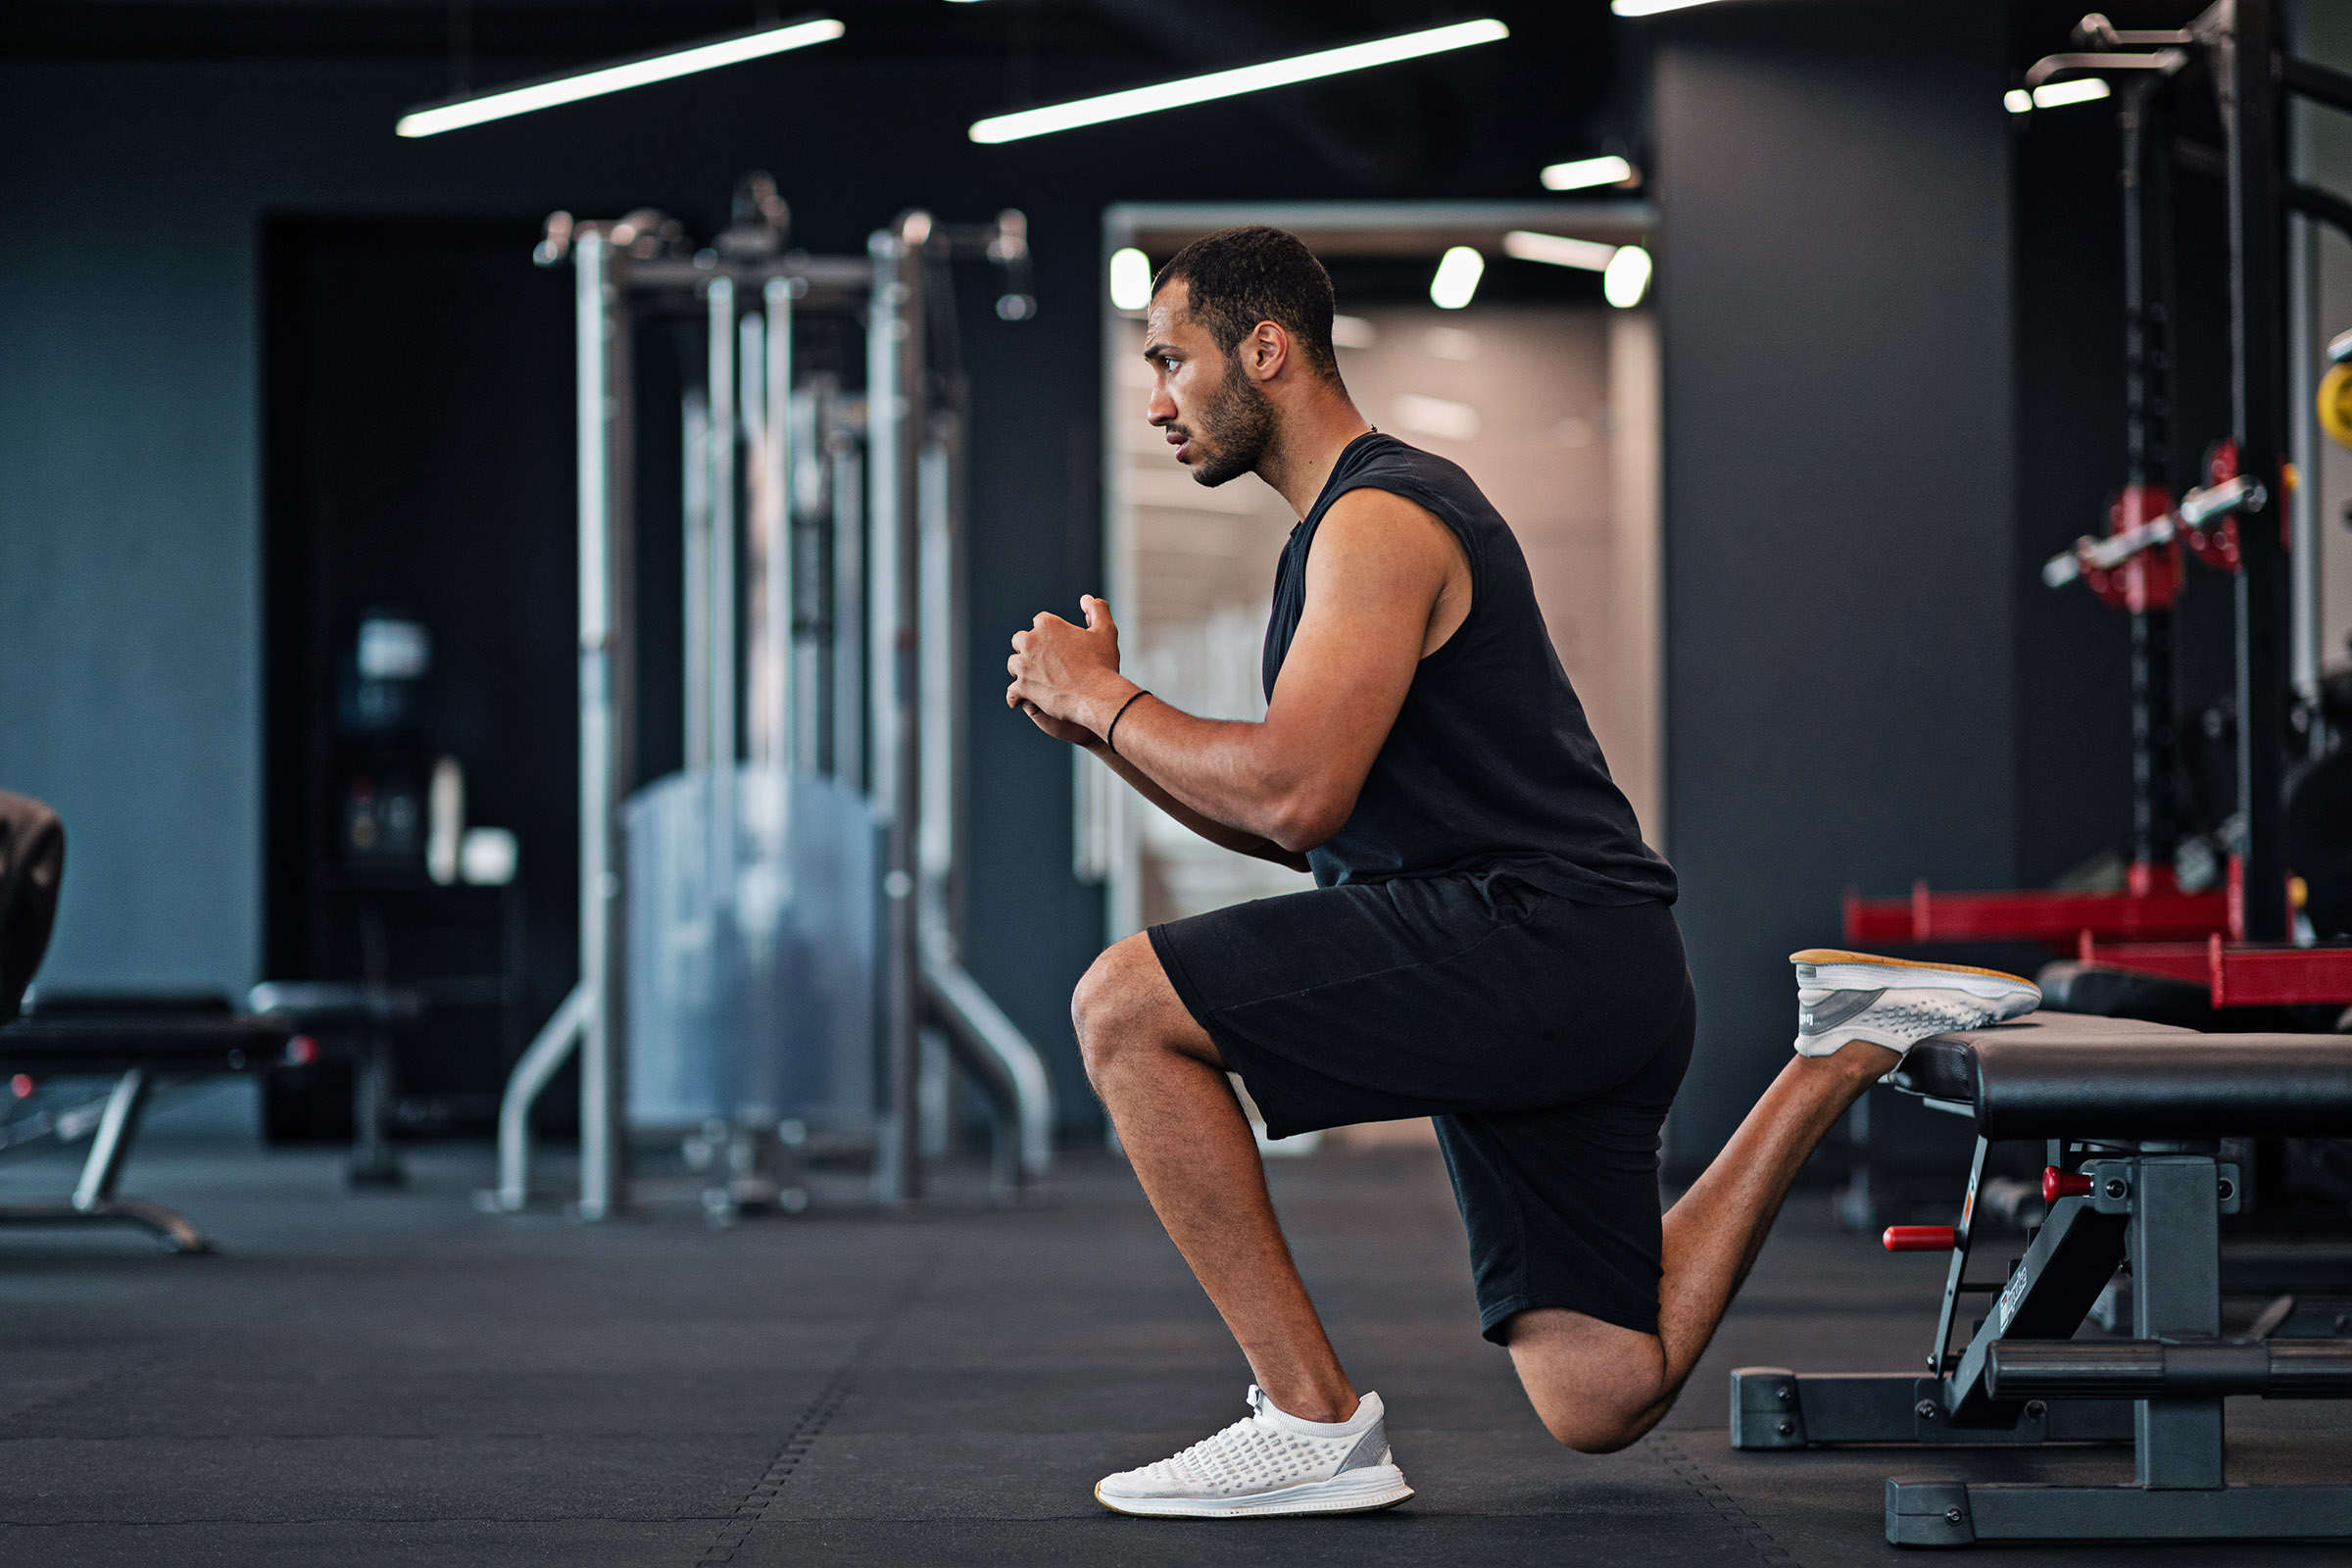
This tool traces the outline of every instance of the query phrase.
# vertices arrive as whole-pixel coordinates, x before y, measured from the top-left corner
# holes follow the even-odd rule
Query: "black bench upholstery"
[[[1932,1099],[1971,1105],[1982,1136],[1990,1139],[2038,1139],[2094,1133],[2106,1137],[2212,1139],[2228,1136],[2339,1136],[2352,1131],[2352,1036],[2302,1034],[2201,1034],[2161,1024],[2038,1011],[2009,1024],[1939,1037],[1914,1048],[1892,1080],[1896,1087]]]
[[[177,1013],[148,1010],[50,1012],[38,1006],[0,1030],[0,1072],[50,1075],[72,1074],[112,1075],[139,1068],[166,1074],[207,1074],[257,1070],[284,1061],[292,1028],[278,1019],[235,1015],[227,1011]]]

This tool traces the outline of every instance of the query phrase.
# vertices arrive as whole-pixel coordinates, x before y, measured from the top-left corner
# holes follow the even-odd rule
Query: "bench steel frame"
[[[137,1131],[139,1120],[155,1085],[149,1070],[131,1067],[117,1079],[104,1107],[77,1182],[67,1203],[0,1203],[0,1225],[94,1225],[126,1224],[153,1232],[167,1251],[196,1254],[214,1250],[209,1240],[193,1222],[172,1208],[146,1200],[117,1198],[117,1188]]]
[[[0,1203],[0,1226],[133,1226],[153,1233],[167,1251],[206,1253],[214,1248],[196,1224],[163,1203],[117,1196],[143,1113],[156,1089],[219,1074],[257,1071],[287,1058],[287,1032],[276,1020],[229,1015],[222,1004],[220,1013],[168,1013],[151,1008],[112,1014],[93,1010],[42,1017],[37,1009],[0,1031],[0,1073],[21,1072],[42,1077],[112,1077],[114,1081],[91,1134],[92,1143],[75,1185],[66,1203]],[[57,1128],[59,1142],[71,1142],[78,1133]]]
[[[2132,1443],[2136,1470],[2130,1486],[2051,1486],[1893,1477],[1886,1485],[1886,1538],[1898,1545],[1958,1545],[1992,1540],[2352,1538],[2352,1486],[2228,1486],[2224,1474],[2223,1396],[2339,1397],[2352,1394],[2352,1340],[2235,1342],[2220,1338],[2219,1215],[2235,1211],[2240,1175],[2209,1147],[2140,1143],[2078,1162],[2094,1183],[2092,1196],[2060,1198],[1963,1352],[1945,1353],[1968,1256],[1965,1232],[1989,1141],[1980,1138],[1961,1242],[1952,1256],[1929,1373],[1801,1375],[1778,1368],[1744,1367],[1732,1373],[1732,1445],[1739,1449],[1787,1449],[1838,1444],[2033,1445],[2056,1442]],[[2132,1274],[2132,1340],[2076,1341],[2069,1338],[2121,1267]]]
[[[2225,1396],[2352,1398],[2352,1339],[2222,1337],[2223,1257],[2219,1223],[2244,1200],[2245,1173],[2222,1155],[2224,1135],[2325,1136],[2352,1116],[2352,1042],[2333,1035],[2220,1035],[2100,1018],[2039,1012],[2015,1023],[1922,1043],[1892,1075],[1894,1086],[1976,1121],[1976,1152],[1926,1368],[1908,1373],[1802,1375],[1778,1367],[1743,1367],[1731,1374],[1732,1446],[1755,1451],[1846,1444],[1936,1446],[2131,1443],[2134,1479],[2124,1486],[2019,1485],[1896,1476],[1886,1484],[1886,1537],[1899,1545],[1963,1545],[1977,1541],[2352,1538],[2352,1486],[2230,1486],[2225,1473]],[[2047,1216],[1998,1288],[1965,1279],[1986,1156],[1994,1141],[2047,1140]],[[2131,1279],[2131,1338],[2074,1338],[2119,1274]],[[1957,1354],[1949,1348],[1962,1296],[1992,1289],[1989,1308]],[[2088,1139],[2104,1125],[2131,1136]]]

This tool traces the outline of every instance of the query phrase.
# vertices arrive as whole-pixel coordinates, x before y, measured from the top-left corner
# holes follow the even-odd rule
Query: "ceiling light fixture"
[[[1604,270],[1603,293],[1609,305],[1621,309],[1630,309],[1640,304],[1645,293],[1653,270],[1652,260],[1644,247],[1630,245],[1619,248]]]
[[[984,119],[971,124],[968,134],[973,143],[994,144],[1235,96],[1500,40],[1510,35],[1503,23],[1489,18],[1285,59]]]
[[[2109,97],[2111,90],[2104,78],[2088,77],[2058,83],[2049,83],[2034,88],[2030,93],[2024,89],[2013,89],[2004,94],[2004,106],[2011,114],[2024,114],[2035,108],[2051,108],[2096,101]]]
[[[1546,189],[1562,191],[1612,185],[1629,188],[1640,184],[1641,176],[1627,159],[1614,156],[1601,156],[1548,166],[1541,171],[1540,180]]]
[[[1645,293],[1654,267],[1648,252],[1639,245],[1616,246],[1601,242],[1515,229],[1503,235],[1502,250],[1515,259],[1603,272],[1603,295],[1612,306],[1627,310],[1640,303]]]
[[[1620,248],[1607,243],[1514,229],[1503,236],[1502,247],[1505,254],[1516,259],[1598,271],[1605,270]]]
[[[846,29],[838,20],[819,18],[727,36],[582,72],[574,72],[412,110],[397,122],[396,132],[403,137],[422,137],[838,39]]]
[[[1483,274],[1485,265],[1482,253],[1468,246],[1454,246],[1444,252],[1430,286],[1430,297],[1433,303],[1442,309],[1458,310],[1471,303]]]
[[[1113,308],[1125,312],[1143,311],[1148,308],[1152,295],[1152,274],[1149,259],[1143,251],[1129,247],[1113,252],[1108,265],[1108,291]]]
[[[1644,17],[1692,7],[1710,2],[1710,0],[1612,0],[1612,11],[1617,16],[1630,18]]]

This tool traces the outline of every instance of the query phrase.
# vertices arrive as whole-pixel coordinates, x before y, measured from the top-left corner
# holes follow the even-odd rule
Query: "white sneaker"
[[[1958,965],[1913,962],[1835,950],[1805,950],[1792,955],[1799,1004],[1795,1053],[1809,1056],[1828,1056],[1851,1041],[1864,1041],[1903,1054],[1920,1041],[1958,1030],[1975,1029],[2031,1012],[2040,1004],[2041,993],[2032,982],[2000,971]]]
[[[1249,1386],[1250,1415],[1164,1460],[1103,1478],[1095,1488],[1096,1498],[1106,1508],[1126,1514],[1168,1517],[1256,1517],[1365,1512],[1393,1507],[1414,1495],[1393,1459],[1386,1438],[1384,1409],[1377,1394],[1365,1393],[1353,1417],[1343,1423],[1308,1422],[1278,1410],[1258,1387]]]

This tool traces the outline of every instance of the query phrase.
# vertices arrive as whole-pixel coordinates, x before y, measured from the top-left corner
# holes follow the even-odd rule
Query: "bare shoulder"
[[[1401,568],[1409,572],[1427,571],[1449,579],[1467,569],[1467,558],[1458,536],[1436,514],[1403,496],[1381,489],[1364,487],[1350,490],[1333,502],[1318,525],[1308,563],[1311,575],[1319,564],[1328,569]]]
[[[1392,492],[1360,487],[1335,500],[1319,524],[1306,565],[1308,615],[1333,614],[1361,625],[1418,631],[1410,640],[1422,658],[1442,647],[1468,616],[1472,596],[1472,574],[1466,550],[1451,528],[1428,509]]]

